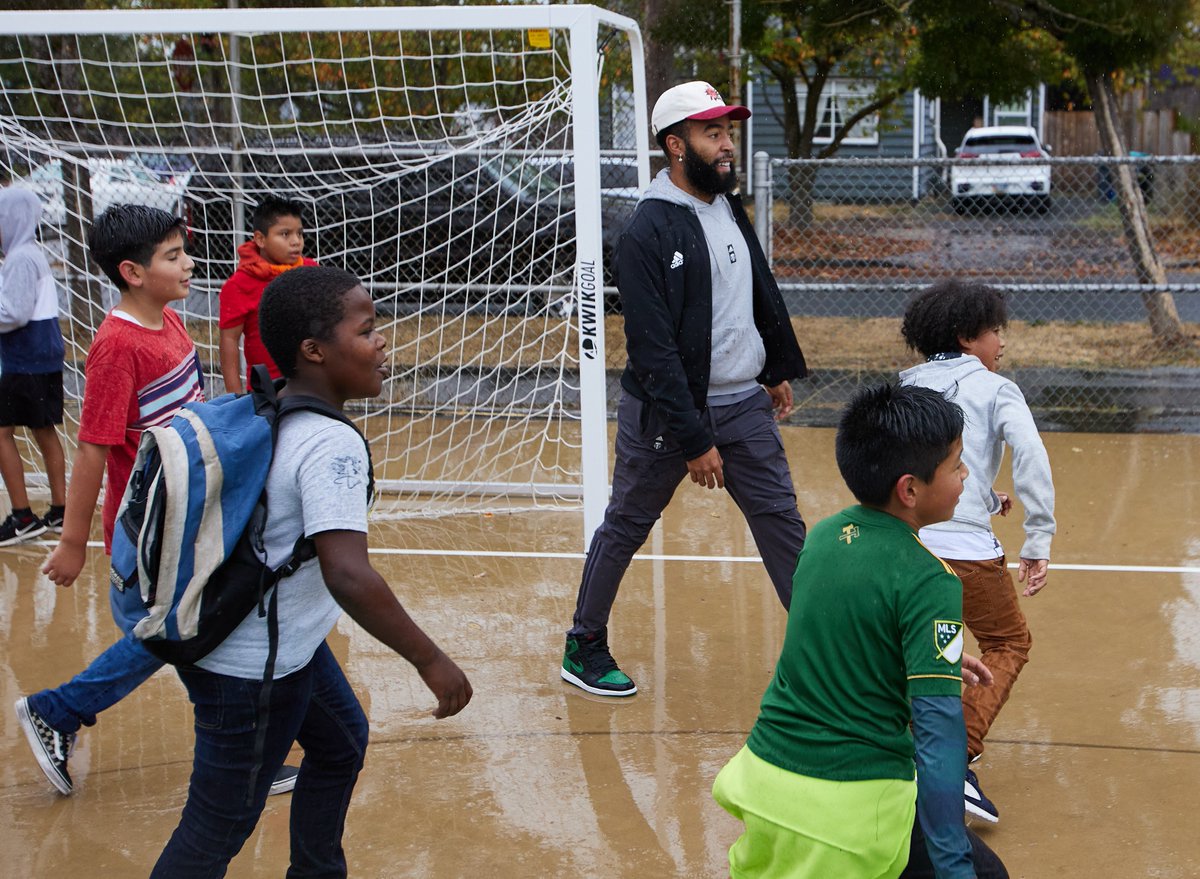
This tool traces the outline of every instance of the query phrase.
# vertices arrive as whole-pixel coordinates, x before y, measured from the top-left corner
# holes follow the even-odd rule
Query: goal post
[[[602,518],[608,495],[608,375],[605,338],[605,294],[617,232],[648,180],[648,131],[641,38],[635,21],[591,6],[540,6],[0,12],[0,174],[37,192],[44,203],[40,234],[63,289],[61,321],[67,341],[68,436],[74,436],[88,344],[117,293],[87,258],[84,242],[93,217],[112,203],[145,202],[186,216],[196,265],[190,297],[178,308],[199,349],[210,396],[221,391],[218,290],[235,269],[254,206],[268,194],[298,201],[304,210],[307,256],[355,272],[373,294],[394,355],[383,395],[355,410],[372,444],[380,483],[397,515],[541,508],[583,510],[584,546]],[[608,168],[633,172],[623,188],[603,178]],[[35,449],[24,446],[27,468],[41,468]]]

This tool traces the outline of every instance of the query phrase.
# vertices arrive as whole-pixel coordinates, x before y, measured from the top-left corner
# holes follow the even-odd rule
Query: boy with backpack
[[[296,267],[318,265],[315,261],[304,256],[303,207],[299,202],[268,195],[257,206],[252,215],[253,237],[236,248],[239,262],[235,271],[222,287],[219,296],[220,360],[222,376],[227,392],[240,393],[249,386],[249,377],[256,364],[266,364],[273,379],[280,378],[280,373],[263,343],[259,329],[258,308],[264,289],[272,279]],[[243,387],[240,365],[243,352],[246,364],[246,383]]]
[[[449,717],[461,711],[473,694],[466,676],[410,618],[383,578],[371,566],[366,548],[370,458],[362,435],[343,420],[311,411],[296,411],[279,421],[271,466],[266,478],[267,514],[262,536],[268,568],[291,555],[300,537],[312,540],[316,553],[275,588],[278,651],[272,679],[263,674],[273,639],[269,619],[252,609],[227,639],[192,666],[177,667],[196,712],[196,745],[188,799],[179,824],[153,870],[152,877],[220,876],[253,830],[264,805],[270,779],[296,740],[305,750],[291,810],[291,875],[345,876],[347,867],[341,843],[346,812],[367,745],[367,719],[325,639],[344,609],[369,633],[412,663],[438,701],[434,717]],[[312,267],[286,273],[267,286],[258,312],[263,341],[288,383],[279,394],[281,410],[290,398],[311,397],[340,412],[348,400],[378,396],[387,373],[386,342],[375,326],[374,304],[356,277],[340,269]],[[259,722],[262,703],[267,703],[267,722]]]
[[[168,422],[185,403],[203,400],[203,377],[196,348],[178,316],[168,305],[186,297],[194,262],[185,250],[184,221],[160,209],[139,205],[115,205],[96,218],[88,235],[91,256],[121,292],[120,300],[99,326],[85,364],[86,385],[61,539],[42,570],[57,586],[70,587],[83,569],[92,519],[102,482],[108,474],[102,518],[105,551],[110,553],[117,511],[131,473],[142,431]],[[69,683],[16,700],[17,717],[41,769],[57,790],[65,796],[74,790],[67,765],[80,725],[94,726],[97,714],[120,701],[163,665],[137,641],[127,636],[111,646]],[[278,793],[290,790],[292,782],[287,778]]]
[[[65,456],[56,428],[63,420],[63,368],[64,344],[58,321],[58,289],[48,263],[35,237],[42,206],[37,196],[30,190],[8,187],[0,191],[0,248],[6,257],[0,271],[0,474],[13,509],[0,526],[0,548],[30,540],[50,530],[61,531],[65,498]],[[29,502],[23,464],[15,439],[15,429],[21,425],[29,430],[42,456],[51,493],[50,510],[43,516],[34,515]]]

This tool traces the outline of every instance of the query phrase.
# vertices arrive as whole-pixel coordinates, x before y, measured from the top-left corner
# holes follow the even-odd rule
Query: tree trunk
[[[796,76],[787,74],[783,69],[772,68],[772,72],[780,86],[783,105],[783,123],[785,139],[789,159],[808,158],[811,152],[812,128],[812,111],[806,106],[804,120],[801,115],[797,91]],[[788,207],[788,224],[794,228],[803,230],[811,226],[814,217],[812,194],[816,177],[816,168],[810,165],[800,166],[788,166],[784,199]]]
[[[65,255],[67,284],[72,293],[70,297],[70,309],[73,320],[93,332],[102,319],[104,312],[100,296],[100,286],[90,283],[89,255],[85,245],[87,232],[93,219],[90,170],[85,156],[80,162],[62,160],[63,199],[66,210],[63,230],[66,247]]]
[[[1139,284],[1163,287],[1167,284],[1166,272],[1155,250],[1144,198],[1136,180],[1135,167],[1129,164],[1120,164],[1111,168],[1115,192],[1127,245]],[[1123,158],[1128,155],[1119,125],[1117,102],[1111,79],[1106,72],[1089,71],[1086,76],[1102,149],[1106,155]],[[1192,344],[1178,315],[1172,295],[1162,290],[1152,290],[1141,293],[1154,339],[1163,347],[1184,347]]]
[[[814,223],[813,195],[817,174],[817,166],[810,164],[788,166],[786,200],[788,207],[788,224],[798,231],[807,229]]]
[[[665,15],[666,0],[643,0],[642,34],[645,57],[645,74],[647,97],[650,108],[664,91],[674,85],[674,47],[661,43],[655,36],[655,29]]]

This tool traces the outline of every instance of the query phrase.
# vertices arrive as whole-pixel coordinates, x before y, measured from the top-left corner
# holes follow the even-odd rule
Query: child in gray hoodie
[[[1005,346],[1001,332],[1008,322],[1004,294],[983,284],[947,280],[923,290],[908,304],[901,330],[908,345],[926,358],[926,362],[900,373],[901,382],[937,390],[964,409],[963,460],[970,471],[952,519],[920,530],[921,542],[950,565],[963,582],[963,620],[979,642],[981,658],[994,675],[993,686],[971,688],[962,696],[970,763],[978,759],[984,750],[984,739],[1028,659],[1031,638],[1001,546],[990,526],[991,515],[1007,515],[1013,503],[1009,497],[992,489],[1007,445],[1011,448],[1013,488],[1025,507],[1025,541],[1020,553],[1018,580],[1025,583],[1024,596],[1031,597],[1045,586],[1051,540],[1055,532],[1053,483],[1048,457],[1026,401],[1017,385],[996,373]],[[964,794],[967,813],[993,823],[998,821],[998,809],[981,791],[976,774],[968,767]]]
[[[0,525],[0,546],[7,546],[35,538],[49,530],[61,531],[65,496],[65,457],[56,429],[63,421],[63,381],[64,343],[59,326],[57,285],[35,236],[42,209],[38,196],[26,189],[8,187],[0,190],[0,245],[5,257],[0,273],[0,470],[13,510]],[[27,427],[42,454],[51,494],[51,507],[44,517],[32,513],[26,489],[23,464],[15,439],[16,427]]]

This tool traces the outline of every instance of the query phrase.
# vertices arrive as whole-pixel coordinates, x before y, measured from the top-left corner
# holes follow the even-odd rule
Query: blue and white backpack
[[[278,638],[274,587],[316,554],[313,542],[300,533],[290,558],[270,569],[264,561],[263,534],[268,504],[265,488],[280,420],[293,411],[312,411],[354,426],[344,414],[317,398],[295,395],[279,399],[265,367],[256,366],[248,395],[225,395],[209,402],[188,404],[165,426],[144,431],[113,535],[110,602],[114,619],[122,630],[140,640],[149,652],[168,663],[186,666],[202,658],[223,641],[256,606],[267,619],[271,642],[264,680],[271,679]],[[373,475],[369,475],[368,496],[374,491]]]

